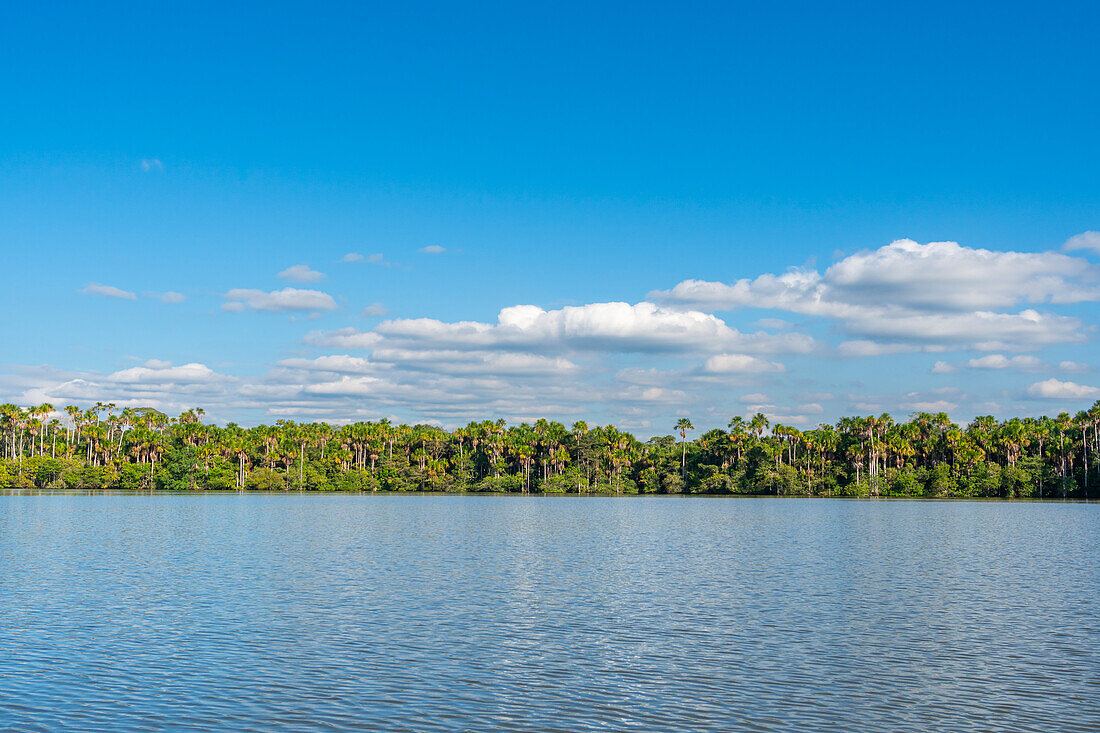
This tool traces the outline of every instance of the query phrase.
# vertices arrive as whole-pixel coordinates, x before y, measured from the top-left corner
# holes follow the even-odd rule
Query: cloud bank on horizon
[[[338,422],[382,417],[453,425],[494,416],[516,421],[540,418],[607,420],[641,432],[667,433],[671,417],[689,413],[701,427],[723,425],[733,415],[762,411],[774,420],[807,426],[850,413],[944,411],[963,421],[977,414],[1052,414],[1100,397],[1100,389],[1089,383],[1095,328],[1086,305],[1100,301],[1100,266],[1074,252],[1094,250],[1092,231],[1069,239],[1062,251],[1020,252],[971,248],[954,242],[919,243],[906,239],[840,258],[826,269],[796,268],[729,281],[690,279],[650,292],[638,302],[597,302],[548,308],[527,304],[504,305],[494,321],[395,316],[364,328],[357,319],[387,315],[384,305],[369,301],[348,310],[329,292],[312,289],[231,288],[221,296],[221,319],[249,311],[262,318],[307,316],[335,320],[334,327],[302,329],[297,343],[271,344],[293,353],[248,372],[219,367],[217,349],[179,366],[157,358],[113,371],[70,369],[66,365],[10,366],[0,380],[3,399],[21,403],[86,404],[102,401],[174,411],[200,405],[217,420],[322,419]],[[90,283],[82,293],[135,302],[137,295],[118,286]],[[278,279],[315,283],[324,276],[303,264],[280,271]],[[850,377],[855,367],[884,375],[874,383]],[[914,373],[925,375],[921,390],[910,389]],[[345,255],[340,262],[359,263],[363,257]]]

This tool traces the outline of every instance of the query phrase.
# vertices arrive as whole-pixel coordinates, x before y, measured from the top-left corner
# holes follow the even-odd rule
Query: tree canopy
[[[732,417],[726,429],[712,429],[688,441],[695,425],[686,417],[669,426],[673,433],[641,441],[612,425],[565,424],[546,420],[509,426],[504,420],[484,420],[449,431],[433,425],[396,425],[387,420],[337,425],[283,421],[252,427],[206,424],[200,408],[172,417],[152,408],[124,408],[101,402],[90,408],[0,405],[0,488],[114,488],[140,490],[461,491],[562,493],[661,494],[689,493],[824,496],[877,496],[1089,498],[1100,478],[1097,451],[1100,404],[1073,414],[1003,420],[981,415],[965,426],[954,424],[945,413],[917,413],[900,423],[887,414],[844,418],[806,430],[769,421],[765,414]]]

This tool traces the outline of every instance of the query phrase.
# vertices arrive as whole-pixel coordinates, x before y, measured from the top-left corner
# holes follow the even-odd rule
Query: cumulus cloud
[[[1090,366],[1087,364],[1066,360],[1067,361],[1061,361],[1058,366],[1060,370],[1068,372],[1085,372],[1090,371]]]
[[[384,266],[385,267],[392,267],[394,263],[386,259],[382,253],[375,253],[367,256],[366,261],[368,264]]]
[[[779,372],[785,371],[784,364],[768,361],[754,356],[743,354],[720,354],[706,358],[704,365],[704,371],[717,374],[740,373]]]
[[[306,338],[314,345],[344,348],[371,348],[380,340],[432,345],[431,348],[562,350],[629,352],[718,353],[733,351],[748,353],[807,353],[814,348],[813,339],[800,334],[741,333],[714,315],[696,311],[665,308],[646,302],[635,304],[612,302],[567,307],[548,311],[534,305],[519,305],[501,309],[496,323],[470,321],[446,322],[429,318],[384,320],[370,334],[348,329],[333,332],[311,334]]]
[[[357,253],[352,252],[344,255],[339,261],[342,263],[355,263],[364,261],[365,259],[364,255]]]
[[[1088,331],[1080,320],[1057,312],[1062,304],[1092,299],[1097,280],[1087,261],[1061,253],[994,253],[947,243],[924,245],[904,241],[839,260],[825,271],[799,270],[729,284],[687,281],[642,302],[603,302],[557,308],[517,305],[501,309],[494,320],[406,318],[359,322],[360,327],[312,331],[304,336],[304,345],[260,375],[229,377],[197,361],[176,365],[151,359],[140,366],[102,374],[31,370],[8,382],[0,369],[0,393],[19,395],[19,403],[109,400],[128,405],[200,405],[235,419],[251,410],[270,418],[346,420],[390,418],[455,423],[492,415],[512,420],[538,418],[605,420],[621,425],[668,424],[678,414],[693,414],[724,426],[734,408],[763,412],[775,420],[800,426],[821,418],[835,396],[820,389],[863,390],[855,379],[842,388],[814,364],[811,375],[798,370],[809,361],[803,356],[884,357],[893,354],[977,351],[951,361],[936,361],[931,371],[1055,369],[1036,357],[1017,352],[1082,340]],[[234,289],[225,294],[224,310],[286,312],[301,320],[338,308],[328,293],[289,287],[279,290]],[[850,398],[844,411],[949,411],[980,404],[957,392],[934,391]],[[799,328],[782,318],[734,319],[715,312],[744,306],[799,314]],[[828,333],[841,335],[828,346],[804,333],[815,317],[830,322]],[[351,253],[341,261],[390,265],[382,256]],[[382,319],[387,309],[379,302],[361,310],[362,317]],[[1008,278],[1022,287],[1016,294],[989,280]],[[1053,380],[1063,392],[1068,384],[1086,397],[1093,388]],[[1062,374],[1088,368],[1085,364],[1062,362]],[[1027,392],[1034,397],[1052,388],[1033,385]],[[1012,399],[1001,385],[997,393],[980,396]]]
[[[1094,252],[1100,253],[1100,232],[1089,230],[1073,236],[1068,239],[1063,245],[1063,249],[1067,251],[1082,250],[1090,250]]]
[[[1001,354],[991,354],[983,357],[971,359],[966,362],[966,366],[973,369],[1013,369],[1034,370],[1044,367],[1045,363],[1039,358],[1029,355],[1022,355],[1009,358]]]
[[[921,351],[920,347],[912,344],[898,343],[884,343],[863,339],[846,341],[837,345],[836,352],[842,357],[874,357],[886,355]]]
[[[447,251],[443,246],[437,245],[429,245],[419,249],[418,252],[422,253],[431,254],[441,254]]]
[[[307,333],[305,344],[328,351],[341,351],[315,360],[282,360],[261,392],[268,399],[290,399],[292,393],[303,399],[358,400],[359,404],[410,405],[440,419],[458,415],[477,417],[488,413],[519,416],[564,414],[591,419],[594,411],[605,410],[627,421],[644,422],[664,410],[704,403],[714,406],[714,384],[749,386],[786,369],[773,355],[809,353],[816,345],[810,337],[795,333],[740,332],[712,314],[652,304],[611,302],[551,309],[525,305],[503,308],[493,322],[426,319],[389,319],[368,330],[349,328]],[[637,358],[674,368],[619,368],[622,362]],[[276,391],[275,383],[287,383]]]
[[[975,348],[979,350],[1029,350],[1051,344],[1083,341],[1080,320],[1030,308],[1014,312],[1005,311],[1024,303],[1058,305],[1100,300],[1100,269],[1084,260],[1055,252],[1002,252],[964,247],[954,242],[920,243],[902,239],[879,249],[848,256],[822,272],[797,268],[781,275],[768,274],[731,283],[685,280],[671,289],[649,294],[657,302],[712,311],[745,308],[766,308],[825,318],[840,323],[847,334],[856,338],[839,350],[842,356],[875,356],[925,348]]]
[[[180,293],[172,291],[160,292],[144,291],[143,296],[150,298],[155,299],[167,304],[178,304],[186,301],[186,296]]]
[[[190,363],[178,366],[172,366],[170,362],[165,362],[157,360],[150,360],[142,366],[121,370],[108,375],[107,380],[113,382],[121,384],[156,384],[154,385],[207,383],[223,378],[204,364],[198,363]]]
[[[48,402],[59,404],[71,403],[89,405],[97,401],[110,401],[124,407],[151,407],[171,412],[199,405],[224,406],[234,398],[236,378],[216,372],[203,364],[195,362],[174,366],[171,362],[152,359],[142,365],[105,374],[64,372],[45,366],[19,368],[15,374],[0,374],[0,391],[25,404]]]
[[[361,331],[351,327],[345,327],[331,331],[310,331],[304,338],[304,342],[309,345],[321,348],[348,349],[370,349],[382,342],[382,337],[377,333]]]
[[[248,310],[281,312],[335,310],[338,306],[331,296],[321,291],[299,289],[288,287],[283,289],[269,292],[253,289],[234,289],[225,294],[226,301],[221,308],[227,311],[241,311]]]
[[[308,265],[302,264],[296,264],[278,273],[277,277],[291,282],[302,283],[310,283],[319,281],[325,277],[323,273],[311,269]]]
[[[972,311],[1010,307],[1022,303],[1073,303],[1100,299],[1097,268],[1082,260],[1055,252],[1026,253],[967,248],[954,242],[918,243],[911,240],[899,240],[876,250],[850,255],[828,268],[824,274],[808,270],[792,270],[780,276],[764,274],[754,280],[744,279],[732,284],[693,280],[684,281],[668,291],[655,291],[654,299],[717,309],[748,307],[773,308],[808,314],[844,317],[852,314],[854,306],[879,306],[883,303],[926,311]]]
[[[89,282],[84,288],[79,291],[80,293],[99,295],[107,297],[131,300],[136,300],[137,296],[134,292],[126,291],[116,287],[93,282]]]
[[[922,400],[919,399],[900,403],[901,409],[910,410],[916,412],[925,412],[932,413],[945,412],[950,413],[958,408],[958,404],[945,400]]]
[[[1054,378],[1034,383],[1028,387],[1027,394],[1032,397],[1047,399],[1094,399],[1100,397],[1100,389],[1093,387],[1079,384],[1069,381],[1061,381]]]

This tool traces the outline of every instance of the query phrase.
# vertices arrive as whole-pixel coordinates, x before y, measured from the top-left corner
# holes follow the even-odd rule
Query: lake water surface
[[[279,730],[507,731],[960,730],[1100,730],[1100,507],[1091,504],[667,498],[536,498],[479,496],[147,495],[0,495],[0,730]]]

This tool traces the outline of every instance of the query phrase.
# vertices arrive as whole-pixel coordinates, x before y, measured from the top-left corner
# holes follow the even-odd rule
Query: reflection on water
[[[826,730],[1097,730],[1100,725],[1100,636],[1098,626],[1100,512],[1096,505],[840,501],[386,496],[218,495],[0,496],[0,729],[85,731],[153,728],[289,730],[359,728],[394,730],[682,731],[795,728]]]

